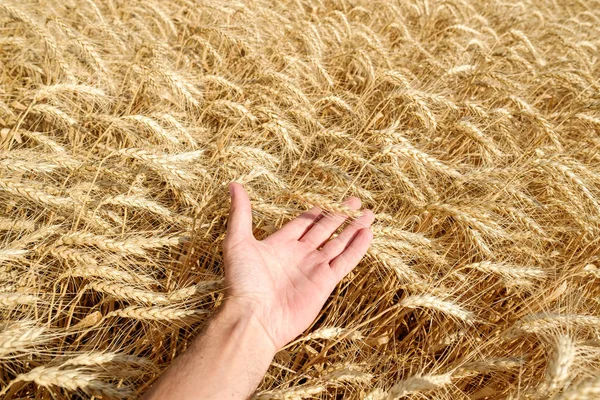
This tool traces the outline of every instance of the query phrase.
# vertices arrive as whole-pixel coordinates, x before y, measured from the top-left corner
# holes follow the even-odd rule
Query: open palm
[[[226,281],[229,301],[245,307],[254,314],[278,350],[301,333],[312,323],[335,286],[343,277],[355,267],[366,252],[372,239],[372,234],[369,228],[375,216],[368,209],[333,239],[329,239],[347,217],[340,214],[324,214],[321,209],[315,207],[307,211],[264,240],[258,241],[253,237],[251,207],[248,195],[241,185],[234,183],[230,184],[231,206],[227,234],[223,245]],[[357,197],[350,197],[343,204],[350,208],[359,210],[361,203]]]

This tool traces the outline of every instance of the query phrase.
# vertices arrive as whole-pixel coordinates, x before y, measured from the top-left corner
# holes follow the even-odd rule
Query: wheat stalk
[[[165,295],[160,293],[143,290],[122,284],[108,281],[93,281],[87,284],[88,288],[104,293],[108,294],[119,300],[123,300],[149,304],[164,304],[169,303],[169,298]]]
[[[317,194],[313,193],[290,193],[289,196],[292,199],[314,206],[318,207],[325,211],[330,211],[335,213],[349,216],[355,218],[363,214],[359,211],[353,210],[347,207],[341,206]]]
[[[600,378],[593,378],[584,381],[570,388],[562,393],[552,397],[553,400],[590,400],[596,398],[600,393]]]
[[[565,335],[558,335],[552,344],[552,354],[548,364],[546,373],[545,390],[547,393],[551,393],[563,387],[567,382],[570,377],[570,370],[572,367],[576,357],[576,348],[571,338]]]
[[[36,304],[40,299],[34,295],[30,295],[22,293],[14,292],[16,293],[0,293],[0,307],[7,308],[13,308],[20,305],[29,305]]]
[[[397,399],[405,396],[408,394],[423,391],[433,390],[451,384],[452,380],[452,373],[445,373],[447,374],[433,375],[433,374],[410,377],[396,383],[390,390],[387,399]]]
[[[34,382],[38,385],[44,387],[49,387],[56,386],[73,391],[82,390],[87,393],[98,393],[110,396],[117,396],[119,397],[126,396],[128,392],[125,388],[117,388],[98,379],[98,375],[82,369],[72,369],[64,370],[59,367],[46,367],[42,366],[33,369],[26,373],[19,375],[0,391],[0,394],[5,394],[12,385],[19,382]]]
[[[471,321],[473,317],[472,313],[464,309],[458,305],[450,301],[442,299],[431,295],[424,294],[422,295],[416,295],[410,296],[402,300],[399,304],[399,306],[409,308],[429,308],[434,309],[464,321]]]
[[[326,387],[323,385],[316,385],[312,386],[308,386],[285,389],[281,389],[276,391],[266,392],[259,393],[254,399],[261,400],[273,400],[277,399],[292,400],[300,400],[310,398],[316,395],[325,391]]]
[[[560,314],[549,314],[537,314],[529,315],[520,321],[517,322],[507,333],[508,336],[523,333],[535,333],[553,329],[558,326],[559,327],[595,326],[600,322],[600,318],[596,316],[584,315]]]
[[[105,315],[105,318],[116,316],[124,318],[129,318],[138,320],[159,321],[174,321],[189,317],[199,317],[208,313],[204,310],[184,310],[171,308],[151,307],[143,307],[131,306],[126,308],[113,311]]]
[[[51,338],[44,336],[47,328],[35,326],[33,323],[20,322],[7,327],[0,332],[0,357],[4,357],[10,354],[18,352],[22,352],[29,348],[30,348],[48,341]]]
[[[104,250],[127,254],[142,255],[146,254],[146,249],[151,249],[166,246],[174,246],[180,243],[180,238],[176,237],[165,237],[161,238],[147,237],[133,237],[120,241],[103,236],[95,235],[91,233],[82,232],[63,235],[57,242],[58,245],[68,245],[91,246]]]

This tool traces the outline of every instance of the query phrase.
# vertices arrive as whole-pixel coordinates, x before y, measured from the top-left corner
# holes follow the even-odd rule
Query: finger
[[[374,221],[375,217],[372,211],[368,210],[364,210],[362,215],[354,221],[348,226],[335,238],[326,243],[321,251],[321,252],[325,254],[327,258],[331,260],[340,255],[350,244],[358,233],[363,228],[368,228]]]
[[[318,207],[313,207],[286,224],[278,231],[274,233],[264,240],[267,241],[276,239],[291,240],[299,240],[315,222],[317,222],[321,216],[321,209]]]
[[[236,236],[243,237],[252,235],[252,216],[250,200],[248,195],[242,185],[232,182],[229,186],[231,200],[230,213],[227,226],[227,234],[231,236]]]
[[[346,220],[347,216],[346,215],[334,213],[335,214],[325,214],[307,231],[305,235],[300,238],[300,241],[308,244],[312,247],[317,248],[330,238],[330,237],[342,223]],[[344,201],[343,205],[351,209],[356,210],[360,208],[361,202],[357,197],[350,197]]]
[[[364,228],[359,230],[349,245],[340,255],[330,262],[330,265],[339,281],[351,271],[359,262],[366,253],[373,238],[371,230],[367,228]]]

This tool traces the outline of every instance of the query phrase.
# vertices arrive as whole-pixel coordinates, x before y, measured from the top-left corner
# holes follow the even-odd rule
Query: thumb
[[[233,182],[229,184],[229,188],[231,200],[230,213],[227,226],[227,234],[233,236],[243,237],[252,235],[252,217],[250,200],[248,195],[243,186],[238,183]]]

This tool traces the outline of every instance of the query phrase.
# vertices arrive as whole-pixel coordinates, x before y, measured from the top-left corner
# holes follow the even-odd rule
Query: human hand
[[[241,307],[255,318],[277,351],[305,330],[314,320],[337,283],[356,266],[366,252],[372,239],[372,233],[369,228],[374,219],[374,214],[367,210],[340,233],[336,238],[329,240],[331,236],[348,217],[340,214],[325,214],[317,207],[308,210],[262,241],[255,239],[252,232],[252,218],[250,201],[247,193],[240,184],[233,183],[229,186],[231,197],[231,208],[226,236],[223,246],[227,295],[226,306]],[[350,197],[342,204],[352,209],[360,209],[361,201],[355,197]]]
[[[234,183],[230,185],[232,201],[226,237],[223,245],[227,296],[221,311],[211,318],[202,334],[197,337],[183,354],[179,356],[145,396],[144,400],[181,399],[245,399],[254,391],[271,363],[274,354],[308,327],[316,317],[334,287],[363,257],[372,239],[372,234],[369,228],[374,219],[373,213],[367,210],[335,238],[330,240],[331,236],[345,220],[346,216],[325,214],[317,207],[304,213],[264,240],[258,241],[253,237],[251,205],[247,194],[241,185]],[[360,208],[360,199],[351,196],[343,204],[352,209]]]

